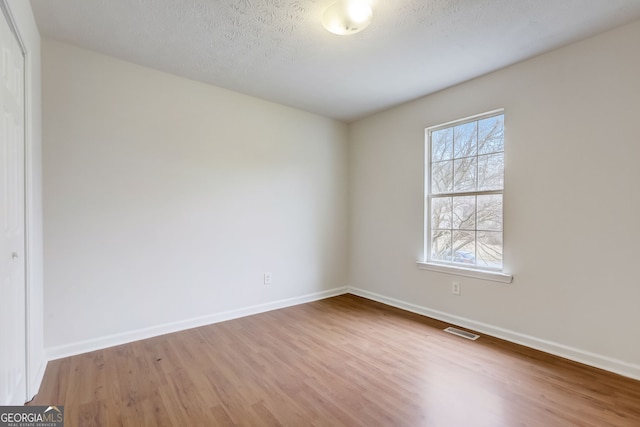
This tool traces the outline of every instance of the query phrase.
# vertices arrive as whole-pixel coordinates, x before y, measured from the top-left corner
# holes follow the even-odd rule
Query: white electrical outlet
[[[454,281],[451,285],[451,290],[452,294],[456,295],[460,295],[461,291],[459,282]]]
[[[272,284],[272,274],[268,272],[266,273],[264,273],[264,283],[265,285],[269,285]]]

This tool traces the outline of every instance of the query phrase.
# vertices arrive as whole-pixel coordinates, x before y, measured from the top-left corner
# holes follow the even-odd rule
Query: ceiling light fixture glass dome
[[[366,0],[339,0],[326,9],[322,17],[322,25],[330,32],[339,35],[345,35],[354,34],[366,28],[370,23],[372,19],[372,12],[371,8]]]

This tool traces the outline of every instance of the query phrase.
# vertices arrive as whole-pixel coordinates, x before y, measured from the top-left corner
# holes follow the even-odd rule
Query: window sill
[[[505,283],[511,283],[514,276],[499,272],[472,269],[461,267],[417,261],[417,265],[419,269],[468,277]]]

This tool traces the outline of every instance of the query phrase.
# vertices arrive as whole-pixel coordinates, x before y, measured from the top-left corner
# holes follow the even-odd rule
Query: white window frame
[[[504,258],[502,269],[494,269],[486,267],[467,267],[452,263],[434,261],[430,259],[431,249],[431,232],[430,228],[431,202],[432,197],[431,188],[430,170],[431,164],[431,133],[443,129],[450,128],[455,126],[501,115],[504,115],[504,108],[495,110],[434,126],[425,129],[425,150],[424,191],[423,195],[424,199],[424,227],[423,231],[424,241],[424,259],[417,262],[418,268],[433,271],[461,276],[507,283],[511,283],[513,278],[512,275],[506,273],[504,269]],[[487,194],[503,194],[503,212],[504,210],[504,184],[502,190],[492,191],[478,191],[468,192],[468,194],[478,195]],[[503,223],[503,255],[504,253],[504,221]]]

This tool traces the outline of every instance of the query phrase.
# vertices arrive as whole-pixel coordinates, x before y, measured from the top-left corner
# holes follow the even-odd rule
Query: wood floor
[[[485,336],[474,342],[441,332],[446,324],[351,295],[342,296],[172,334],[50,362],[40,392],[31,404],[65,406],[66,426],[278,426],[441,426],[445,427],[510,426],[640,426],[640,382]]]

